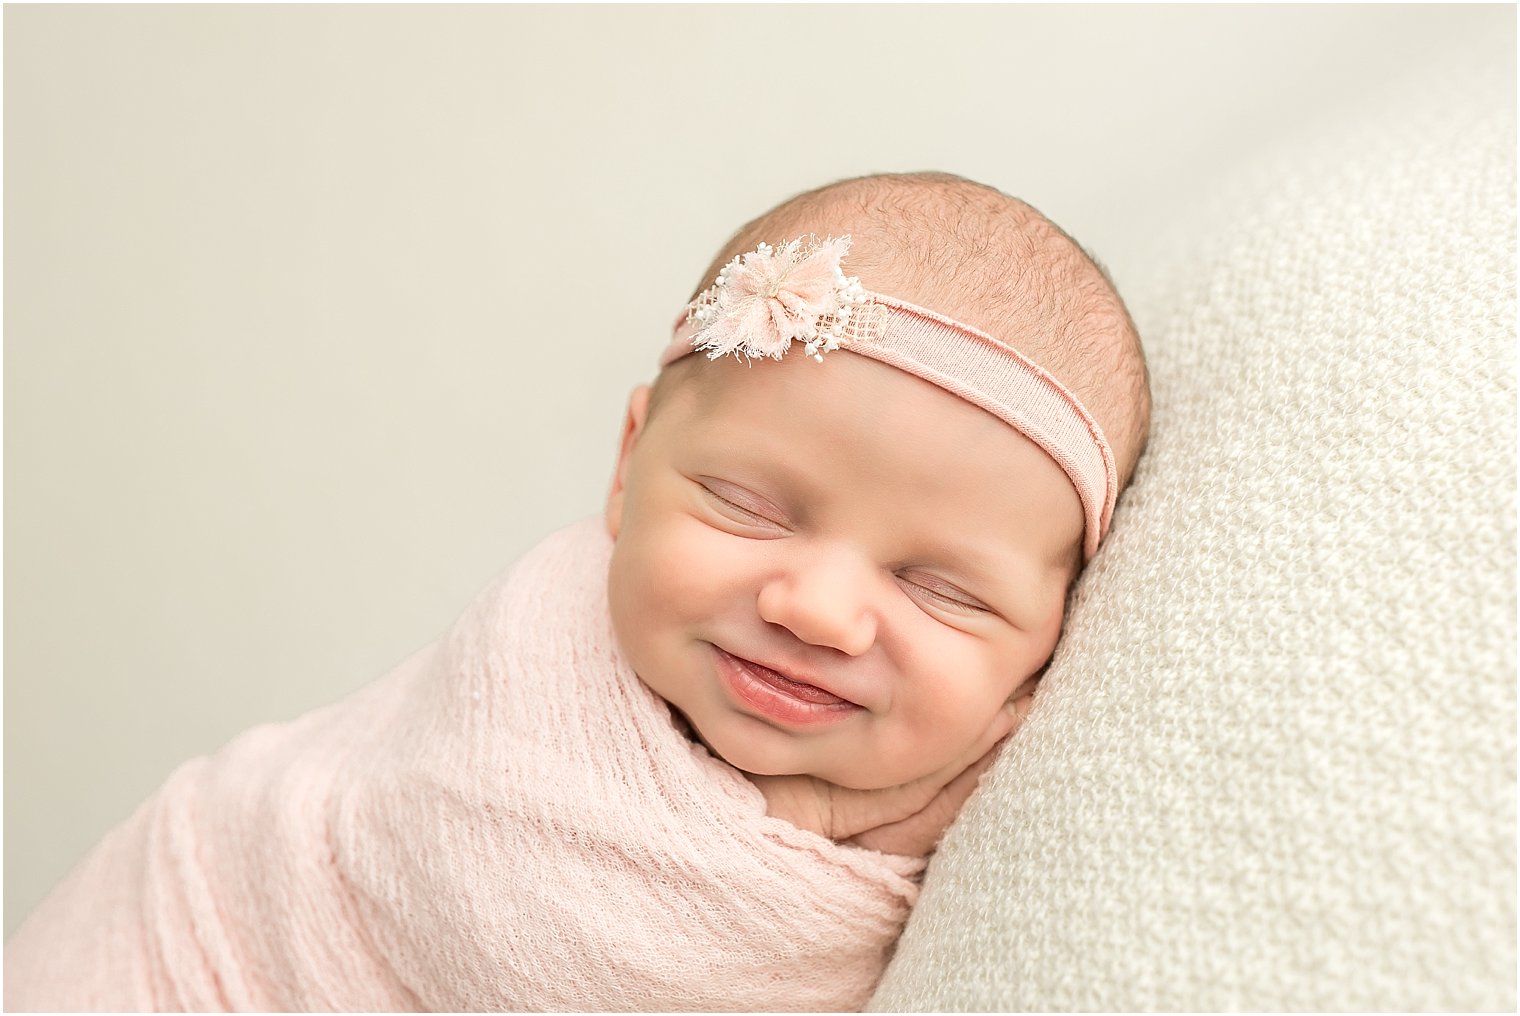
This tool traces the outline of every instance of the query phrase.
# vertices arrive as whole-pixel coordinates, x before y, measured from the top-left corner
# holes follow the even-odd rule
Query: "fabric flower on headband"
[[[803,341],[806,354],[822,363],[821,352],[835,351],[844,340],[853,309],[868,299],[857,278],[845,276],[840,263],[850,247],[850,236],[820,240],[811,237],[794,239],[777,248],[762,242],[756,250],[734,258],[720,271],[714,283],[693,302],[688,318],[698,326],[691,343],[699,350],[708,350],[709,360],[728,354],[780,359],[794,341]]]

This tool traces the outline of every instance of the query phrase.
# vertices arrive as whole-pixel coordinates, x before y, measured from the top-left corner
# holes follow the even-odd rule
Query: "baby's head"
[[[792,199],[743,227],[712,263],[654,385],[633,392],[606,517],[615,544],[608,586],[619,645],[642,680],[684,716],[707,747],[739,769],[763,775],[806,773],[846,787],[869,789],[904,783],[949,765],[980,740],[1005,702],[1041,673],[1058,640],[1069,586],[1107,528],[1114,497],[1127,484],[1148,432],[1149,392],[1141,345],[1123,304],[1102,270],[1075,242],[1031,207],[992,189],[941,173],[848,180]],[[839,348],[829,348],[827,326],[850,306]],[[853,305],[834,264],[867,295]]]

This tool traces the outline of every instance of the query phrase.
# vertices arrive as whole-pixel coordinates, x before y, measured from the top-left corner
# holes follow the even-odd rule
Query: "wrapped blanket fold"
[[[550,536],[480,594],[446,635],[355,695],[289,723],[254,728],[209,757],[189,761],[77,867],[5,945],[6,1009],[461,1010],[858,1010],[870,995],[916,895],[922,861],[841,846],[766,815],[763,797],[742,775],[681,735],[668,709],[628,668],[615,645],[604,594],[611,543],[595,518]]]

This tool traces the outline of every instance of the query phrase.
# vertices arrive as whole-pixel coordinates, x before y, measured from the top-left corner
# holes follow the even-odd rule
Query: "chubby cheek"
[[[915,770],[910,775],[923,775],[960,760],[981,741],[1011,693],[1044,661],[1030,662],[1032,646],[1016,647],[970,639],[962,635],[947,635],[921,641],[919,648],[912,671],[918,678],[895,708],[900,734],[900,757]]]
[[[683,638],[713,614],[726,595],[724,577],[734,574],[724,563],[722,539],[731,540],[690,517],[667,511],[659,514],[657,523],[635,510],[625,514],[623,528],[614,547],[609,582],[609,596],[615,631],[637,668],[642,647],[657,645],[672,638]]]

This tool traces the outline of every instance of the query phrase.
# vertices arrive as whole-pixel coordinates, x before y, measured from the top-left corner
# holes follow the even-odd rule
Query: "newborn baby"
[[[633,393],[607,519],[614,541],[610,605],[620,644],[639,676],[685,718],[703,744],[754,779],[777,813],[831,836],[898,853],[925,854],[973,787],[993,745],[1027,712],[1033,683],[1054,649],[1071,583],[1105,531],[1117,492],[1127,483],[1148,431],[1149,393],[1138,336],[1110,282],[1079,246],[1030,207],[988,188],[937,173],[849,181],[798,197],[743,227],[717,258],[665,357],[657,385]],[[855,341],[828,340],[829,323]]]
[[[181,768],[72,872],[6,944],[6,1009],[524,1010],[838,1010],[865,1004],[909,912],[926,857],[990,760],[992,748],[1018,724],[1059,635],[1068,587],[1098,547],[1146,437],[1149,403],[1141,348],[1120,298],[1076,243],[1025,204],[960,178],[922,174],[850,180],[797,197],[742,228],[715,261],[677,325],[655,384],[633,392],[606,511],[550,536],[482,592],[444,636],[362,691],[289,723],[259,727]]]

